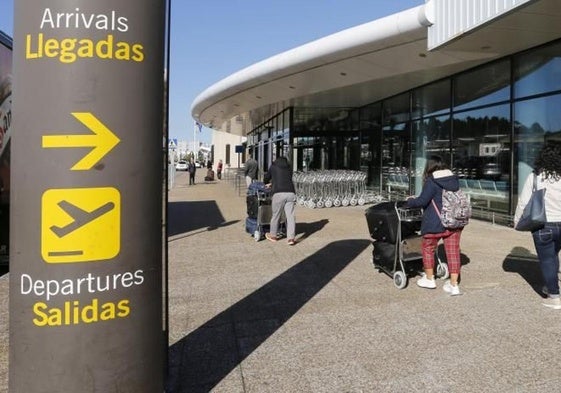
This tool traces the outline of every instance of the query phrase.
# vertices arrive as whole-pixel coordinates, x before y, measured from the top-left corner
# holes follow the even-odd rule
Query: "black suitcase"
[[[258,197],[255,195],[248,195],[247,197],[246,195],[247,212],[247,216],[250,218],[256,219],[257,217],[259,204]]]
[[[392,269],[394,262],[396,246],[393,244],[381,241],[373,242],[373,248],[372,252],[373,260],[373,264],[376,266],[380,266],[386,269]]]
[[[269,210],[270,212],[271,206],[271,198],[264,199],[260,199],[254,195],[246,195],[247,215],[248,217],[253,218],[259,219],[261,224],[270,221],[270,213],[268,213],[268,216],[263,216],[263,212],[260,212],[260,210]]]
[[[398,221],[398,217],[395,208],[395,202],[383,202],[366,209],[365,214],[370,235],[375,240],[395,244],[397,239]],[[401,227],[401,235],[402,239],[410,236],[420,229],[420,221],[408,222],[403,220]],[[398,202],[398,206],[403,205],[404,203]]]
[[[420,251],[421,241],[421,236],[414,236],[403,241],[400,247],[404,264],[404,268],[407,275],[417,274],[423,271],[422,255]],[[393,274],[395,253],[399,250],[395,244],[379,241],[373,241],[372,260],[374,267],[382,270],[389,274]],[[395,266],[396,270],[400,270],[400,266],[399,263]]]

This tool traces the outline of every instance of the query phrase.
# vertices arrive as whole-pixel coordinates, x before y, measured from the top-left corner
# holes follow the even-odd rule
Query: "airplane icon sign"
[[[114,258],[120,252],[120,194],[118,190],[110,187],[102,188],[50,189],[42,195],[41,252],[43,259],[48,263],[70,263],[106,260]]]
[[[74,221],[62,227],[53,225],[50,229],[60,238],[61,238],[78,229],[113,209],[115,205],[113,202],[109,202],[103,205],[91,212],[88,212],[65,200],[62,200],[57,204],[72,217],[73,217]]]

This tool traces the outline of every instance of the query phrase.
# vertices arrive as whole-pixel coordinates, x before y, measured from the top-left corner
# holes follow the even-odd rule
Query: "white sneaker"
[[[552,308],[557,310],[561,309],[561,298],[558,297],[554,298],[549,297],[545,299],[543,299],[542,305],[544,305],[546,307]]]
[[[455,285],[455,286],[450,283],[450,280],[447,280],[443,286],[443,290],[452,296],[462,295],[460,290],[459,285]]]
[[[430,289],[435,289],[436,287],[435,279],[428,279],[424,273],[423,273],[421,278],[416,281],[418,282],[416,282],[419,287]]]

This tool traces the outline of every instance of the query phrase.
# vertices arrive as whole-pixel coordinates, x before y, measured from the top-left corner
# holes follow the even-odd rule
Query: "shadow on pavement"
[[[329,223],[329,219],[324,219],[309,223],[296,223],[296,234],[301,236],[297,239],[301,240],[305,239],[310,236],[314,233],[319,231]]]
[[[522,247],[514,247],[506,257],[503,262],[503,270],[506,272],[518,273],[533,289],[540,296],[544,297],[542,290],[543,280],[537,256],[527,249]]]
[[[224,224],[224,219],[215,201],[192,201],[188,202],[170,202],[168,205],[168,236],[172,236],[200,229],[215,228]],[[201,214],[202,210],[206,213]]]
[[[302,307],[335,277],[365,249],[369,246],[370,242],[366,240],[344,240],[331,243],[286,271],[265,285],[219,314],[170,347],[169,352],[169,375],[166,393],[209,392],[248,356],[274,333]]]

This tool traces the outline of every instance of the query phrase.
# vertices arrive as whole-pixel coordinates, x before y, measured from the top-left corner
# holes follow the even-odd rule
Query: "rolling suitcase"
[[[370,235],[374,240],[395,244],[397,238],[398,222],[398,217],[395,208],[396,202],[383,202],[369,207],[365,212],[368,227]],[[401,237],[404,238],[414,235],[416,231],[420,230],[420,222],[402,222],[401,225],[402,230]]]
[[[397,245],[381,241],[372,241],[373,248],[372,252],[373,262],[376,265],[387,267],[391,267],[393,265],[396,251],[396,246]],[[401,258],[406,261],[417,260],[417,259],[422,260],[422,252],[421,250],[422,236],[412,236],[402,241],[399,249],[400,251]]]
[[[393,267],[395,255],[395,244],[393,244],[381,241],[374,241],[373,244],[372,257],[372,261],[375,266],[379,266],[388,269],[392,269]]]
[[[259,205],[258,197],[255,195],[247,195],[246,197],[247,211],[247,216],[251,218],[256,219],[257,217]]]

